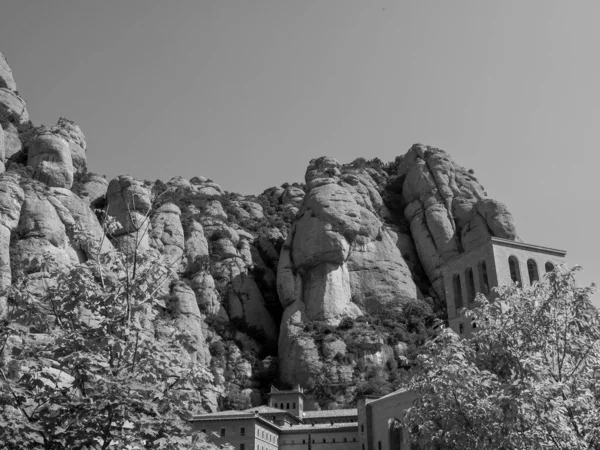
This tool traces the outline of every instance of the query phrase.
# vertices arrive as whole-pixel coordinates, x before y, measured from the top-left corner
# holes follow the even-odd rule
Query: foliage
[[[478,326],[471,340],[462,340],[450,330],[441,326],[439,336],[425,345],[426,354],[421,355],[418,375],[413,379],[412,387],[420,393],[420,400],[407,412],[406,421],[413,442],[424,441],[451,449],[567,449],[600,448],[599,378],[600,374],[600,314],[590,302],[590,295],[594,288],[580,288],[575,285],[575,270],[560,268],[546,276],[544,282],[522,289],[512,284],[498,289],[499,298],[491,304],[482,296],[477,297],[482,306],[464,313]]]
[[[241,411],[250,408],[251,406],[250,400],[247,396],[243,395],[239,388],[235,385],[232,384],[228,387],[226,396],[222,398],[220,410],[224,411],[233,410]]]
[[[159,256],[151,252],[128,258],[117,252],[101,255],[69,268],[47,257],[41,272],[16,280],[6,293],[9,303],[9,312],[0,332],[0,353],[7,364],[0,368],[0,440],[6,449],[119,448],[172,449],[185,448],[209,449],[215,447],[199,438],[192,444],[187,420],[201,403],[200,390],[213,379],[209,371],[191,358],[183,358],[192,342],[188,333],[176,331],[157,339],[153,326],[146,323],[162,309],[158,293],[172,275]],[[165,316],[154,320],[164,322],[168,331],[170,318]],[[77,230],[84,240],[85,231]]]

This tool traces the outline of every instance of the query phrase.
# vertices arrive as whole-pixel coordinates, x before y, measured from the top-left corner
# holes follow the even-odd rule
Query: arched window
[[[296,404],[294,401],[292,407],[294,409],[296,408]]]
[[[388,421],[389,441],[389,450],[401,450],[403,438],[402,429],[402,424],[399,420],[395,419],[391,419]]]
[[[466,282],[467,292],[467,303],[470,303],[474,301],[475,297],[475,285],[473,271],[471,267],[468,267],[465,271]]]
[[[527,264],[528,271],[530,284],[533,285],[534,282],[539,281],[539,276],[538,269],[536,261],[532,259],[528,259]]]
[[[486,295],[490,293],[486,261],[483,260],[478,263],[478,269],[480,289],[483,294]]]
[[[522,284],[521,281],[520,274],[519,263],[516,257],[512,256],[510,256],[508,260],[511,280],[516,283]]]
[[[290,409],[290,405],[288,402],[286,405],[286,409]]]
[[[453,277],[453,281],[454,297],[456,308],[462,308],[463,304],[462,291],[460,276],[461,275],[455,274]]]
[[[553,263],[549,262],[546,262],[545,265],[545,269],[546,273],[554,271],[555,267]]]

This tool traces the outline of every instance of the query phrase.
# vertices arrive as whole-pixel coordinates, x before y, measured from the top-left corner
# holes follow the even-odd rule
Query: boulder
[[[27,165],[33,168],[34,172],[34,178],[44,183],[50,187],[58,187],[71,188],[73,181],[74,171],[70,148],[68,143],[63,137],[58,134],[46,132],[37,135],[29,145]]]
[[[113,233],[118,248],[122,251],[132,255],[136,250],[143,252],[150,248],[149,234],[151,227],[151,222],[149,216],[152,204],[150,193],[143,183],[128,175],[121,175],[110,181],[107,192],[107,204],[105,209],[108,215],[114,217],[121,227]]]
[[[256,220],[260,220],[264,218],[264,214],[263,209],[261,205],[257,203],[249,201],[241,201],[241,206],[246,213],[247,213],[249,217]]]
[[[221,203],[217,200],[213,200],[208,202],[204,209],[204,214],[210,217],[223,220],[227,220],[228,217],[227,214],[223,208]]]
[[[191,185],[201,185],[208,181],[209,180],[205,177],[201,176],[194,176],[189,180]]]
[[[184,253],[185,242],[183,229],[180,218],[181,214],[180,208],[171,203],[165,203],[158,208],[152,217],[151,221],[151,225],[150,237],[153,241],[153,245],[162,253],[168,265],[177,267],[177,264],[181,259]]]
[[[103,177],[99,175],[95,174],[90,174],[87,178],[81,189],[80,194],[81,196],[85,197],[91,206],[96,206],[105,196],[107,192],[109,182]]]
[[[226,238],[219,238],[221,239],[211,240],[211,255],[219,259],[233,258],[239,255],[236,248],[230,240]]]
[[[179,176],[177,176],[172,178],[166,183],[169,187],[178,188],[182,188],[184,189],[191,188],[191,182],[183,177]]]
[[[86,258],[95,258],[98,254],[102,254],[114,251],[113,246],[107,236],[105,236],[104,231],[93,212],[83,200],[71,191],[65,188],[52,188],[53,197],[48,198],[51,202],[54,197],[65,207],[68,213],[60,213],[63,223],[67,223],[72,227],[77,227],[80,234],[78,247],[86,254]],[[59,210],[56,204],[54,204],[58,212]]]
[[[299,207],[305,195],[304,190],[298,187],[292,186],[287,187],[281,196],[281,200],[283,204],[289,204],[294,206]]]
[[[85,137],[80,128],[76,123],[63,117],[60,117],[56,125],[49,127],[42,126],[35,131],[33,135],[45,134],[49,134],[62,137],[67,143],[70,151],[72,164],[75,172],[85,172],[87,169],[87,161],[86,154],[87,146]]]
[[[70,244],[65,225],[53,202],[49,201],[49,196],[34,182],[25,180],[21,185],[24,195],[24,200],[20,212],[18,225],[15,231],[19,239],[13,244],[15,257],[14,261],[19,265],[19,269],[26,274],[39,271],[42,262],[49,257],[55,258],[56,262],[68,265],[74,262],[79,262],[80,256]]]
[[[194,274],[191,280],[191,286],[196,295],[196,299],[199,306],[200,311],[206,314],[216,315],[228,319],[228,316],[220,301],[219,295],[217,291],[213,277],[209,273],[201,271]]]

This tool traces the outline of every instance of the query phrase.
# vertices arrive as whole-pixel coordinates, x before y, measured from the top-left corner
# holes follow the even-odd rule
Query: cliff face
[[[304,184],[271,187],[258,196],[231,194],[204,176],[149,182],[123,174],[109,181],[87,170],[85,136],[75,123],[61,117],[55,126],[33,126],[5,58],[0,53],[0,289],[9,288],[16,278],[31,277],[43,297],[45,276],[40,263],[49,256],[68,267],[98,256],[93,252],[157,253],[174,272],[172,279],[155,294],[164,300],[147,313],[148,328],[157,339],[171,327],[189,330],[194,339],[188,353],[211,368],[216,382],[204,393],[207,408],[215,410],[232,386],[257,403],[261,392],[270,382],[304,385],[319,392],[318,401],[345,404],[366,383],[384,378],[384,390],[394,384],[391,369],[410,366],[410,352],[426,338],[430,319],[444,316],[444,296],[439,268],[456,255],[479,245],[491,236],[518,240],[512,218],[505,206],[487,196],[475,177],[452,160],[446,152],[418,144],[392,163],[358,160],[344,166],[328,156],[309,161]],[[345,386],[337,392],[321,392],[326,382]],[[171,316],[171,322],[157,319],[161,303]],[[8,298],[0,296],[0,317],[6,313]],[[112,217],[118,226],[107,230],[105,218]],[[82,228],[90,239],[82,242],[77,233]]]

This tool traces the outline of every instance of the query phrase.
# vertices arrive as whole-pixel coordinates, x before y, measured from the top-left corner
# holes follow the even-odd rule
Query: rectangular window
[[[461,322],[459,325],[459,334],[463,334],[464,332],[464,326]]]
[[[245,436],[245,427],[241,427],[240,432],[240,436]]]
[[[381,441],[378,441],[378,450],[382,450],[382,445]]]
[[[221,428],[220,431],[220,436],[225,436],[226,434],[226,430],[225,428]]]

